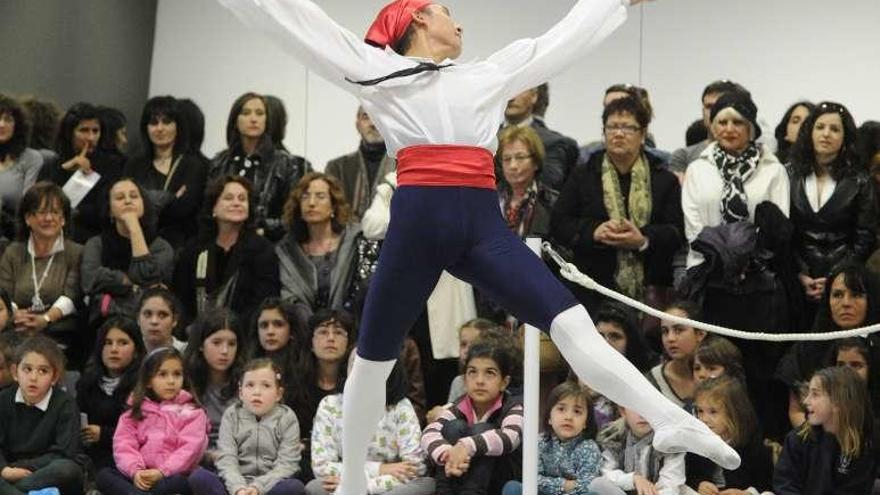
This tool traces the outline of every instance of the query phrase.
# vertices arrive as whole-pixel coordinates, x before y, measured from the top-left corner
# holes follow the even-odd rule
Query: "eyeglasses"
[[[502,163],[507,164],[514,162],[514,161],[519,162],[523,162],[529,160],[534,156],[531,154],[517,154],[512,156],[503,156],[501,160]]]
[[[58,210],[37,210],[29,214],[35,217],[49,217],[56,218],[61,216],[62,212]]]
[[[609,135],[619,132],[625,135],[633,135],[637,133],[642,129],[640,126],[624,124],[612,124],[604,127],[605,133]]]

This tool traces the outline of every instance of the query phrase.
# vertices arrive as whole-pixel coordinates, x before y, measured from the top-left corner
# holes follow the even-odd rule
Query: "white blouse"
[[[812,173],[804,179],[804,191],[807,197],[809,203],[813,211],[817,213],[831,198],[836,188],[837,183],[829,174],[825,177],[820,195],[819,184],[815,173]]]
[[[505,107],[509,99],[552,78],[601,42],[626,20],[628,0],[579,0],[565,18],[540,37],[516,41],[481,62],[457,64],[443,70],[389,80],[375,86],[365,87],[347,81],[371,80],[415,65],[424,59],[402,57],[389,48],[383,50],[367,44],[362,39],[336,23],[311,0],[218,0],[247,23],[271,35],[308,67],[330,82],[355,95],[385,138],[389,155],[395,157],[400,149],[413,145],[444,144],[482,147],[494,154],[497,147],[496,133],[502,122]]]

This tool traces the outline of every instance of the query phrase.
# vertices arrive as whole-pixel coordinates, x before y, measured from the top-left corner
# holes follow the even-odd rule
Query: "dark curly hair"
[[[864,170],[861,166],[857,146],[858,130],[851,114],[848,109],[839,103],[829,102],[821,102],[802,124],[797,140],[791,150],[791,163],[792,169],[799,177],[805,177],[813,173],[816,166],[815,146],[813,140],[813,130],[818,119],[822,116],[828,114],[840,114],[844,132],[844,140],[842,148],[837,157],[828,167],[831,175],[836,181]]]
[[[14,123],[14,129],[11,137],[6,143],[0,143],[0,159],[9,156],[16,160],[20,156],[27,146],[31,131],[31,124],[29,116],[22,105],[16,100],[6,95],[0,94],[0,116],[7,115],[11,116]]]
[[[338,178],[319,172],[310,172],[303,177],[290,193],[284,207],[283,219],[289,228],[291,233],[298,242],[304,242],[308,240],[309,233],[307,223],[303,220],[300,204],[303,196],[312,182],[322,180],[328,184],[334,214],[331,223],[333,232],[340,233],[351,220],[352,216],[351,209]]]

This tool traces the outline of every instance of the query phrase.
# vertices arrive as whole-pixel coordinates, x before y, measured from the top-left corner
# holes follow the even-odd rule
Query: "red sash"
[[[457,186],[496,189],[494,156],[487,149],[478,147],[447,145],[417,145],[401,149],[397,155],[397,174],[399,186]]]

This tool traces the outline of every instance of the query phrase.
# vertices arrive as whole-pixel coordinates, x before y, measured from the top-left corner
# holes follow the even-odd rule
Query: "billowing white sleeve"
[[[356,81],[376,78],[399,69],[400,59],[394,58],[382,50],[367,44],[360,38],[338,24],[310,0],[217,0],[225,7],[231,11],[247,25],[263,32],[310,69],[344,90],[357,94],[360,87],[346,81],[345,77]]]
[[[488,61],[506,76],[505,92],[511,97],[523,91],[537,86],[547,81],[566,68],[599,44],[621,25],[627,18],[626,6],[630,0],[580,0],[563,19],[544,34],[536,38],[518,40],[492,55]]]

